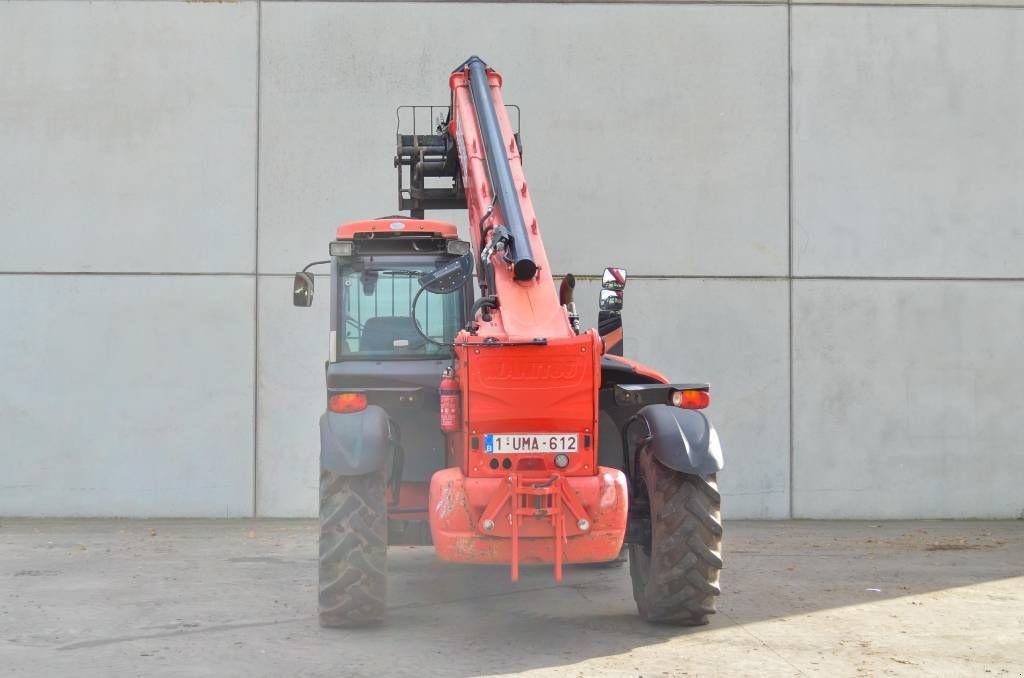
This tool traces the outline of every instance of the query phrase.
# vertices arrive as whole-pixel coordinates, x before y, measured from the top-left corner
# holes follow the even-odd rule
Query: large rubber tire
[[[716,600],[720,593],[719,573],[722,566],[721,543],[723,531],[720,514],[721,501],[715,475],[703,476],[685,474],[669,469],[656,460],[646,448],[641,451],[638,467],[643,495],[639,500],[648,502],[650,507],[650,545],[630,544],[630,568],[634,597],[641,617],[647,621],[681,625],[703,625],[716,610]]]
[[[384,477],[381,472],[359,476],[340,476],[322,469],[320,483],[319,596],[319,618],[321,627],[363,626],[383,622],[386,606],[386,576],[387,520]]]

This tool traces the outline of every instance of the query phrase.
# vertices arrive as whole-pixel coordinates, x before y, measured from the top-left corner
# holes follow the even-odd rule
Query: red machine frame
[[[512,580],[518,579],[520,563],[553,563],[555,578],[561,580],[563,564],[613,560],[620,553],[627,525],[628,495],[623,471],[597,465],[601,341],[596,329],[577,334],[557,295],[522,166],[520,151],[502,99],[500,75],[474,57],[450,76],[452,103],[446,132],[457,148],[473,249],[492,270],[485,281],[496,302],[482,313],[473,330],[460,332],[455,340],[453,368],[461,400],[461,426],[448,434],[447,468],[436,473],[430,483],[428,507],[432,537],[439,557],[450,561],[511,564]],[[564,468],[557,467],[552,454],[495,455],[482,449],[485,434],[553,432],[576,434],[581,444]],[[509,256],[513,247],[518,255],[529,251],[529,267]],[[503,241],[504,229],[518,220],[522,226]],[[489,126],[482,116],[495,116]],[[505,173],[504,192],[498,184]]]

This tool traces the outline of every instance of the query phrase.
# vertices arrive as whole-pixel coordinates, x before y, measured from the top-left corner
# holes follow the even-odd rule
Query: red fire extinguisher
[[[439,386],[440,404],[440,429],[445,432],[453,432],[460,429],[460,408],[459,385],[450,366],[445,369]]]

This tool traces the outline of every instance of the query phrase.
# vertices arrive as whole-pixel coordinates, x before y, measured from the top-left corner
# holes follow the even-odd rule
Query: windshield
[[[462,324],[463,308],[463,294],[461,290],[447,295],[437,295],[424,291],[417,300],[415,319],[423,333],[433,341],[427,341],[417,330],[410,312],[412,300],[420,289],[418,277],[434,269],[436,262],[430,261],[362,269],[343,269],[341,275],[341,325],[338,329],[342,354],[351,357],[434,356],[450,354],[450,348],[437,344],[450,344]]]

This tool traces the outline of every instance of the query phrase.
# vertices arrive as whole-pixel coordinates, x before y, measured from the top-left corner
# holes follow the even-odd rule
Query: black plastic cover
[[[321,467],[339,475],[350,476],[369,474],[385,468],[395,447],[391,438],[387,412],[379,406],[370,405],[364,411],[348,413],[325,412],[320,419]]]
[[[721,471],[725,465],[718,436],[709,419],[701,411],[676,408],[668,405],[651,405],[641,409],[637,416],[646,423],[650,435],[648,443],[656,459],[668,468],[684,473],[699,475],[708,475]]]
[[[419,277],[419,284],[429,292],[437,294],[446,294],[463,287],[468,277],[472,275],[474,260],[472,255],[466,254],[443,265],[432,271],[426,273]]]

